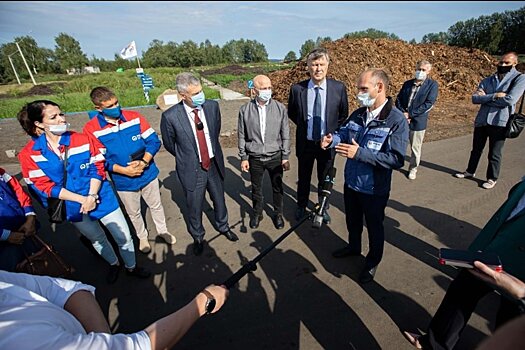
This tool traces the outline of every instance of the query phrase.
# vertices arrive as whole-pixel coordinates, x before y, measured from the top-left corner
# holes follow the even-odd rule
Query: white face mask
[[[376,98],[370,98],[370,96],[369,92],[365,92],[367,93],[359,93],[357,94],[357,98],[361,106],[366,107],[370,107],[374,105]]]
[[[268,90],[259,90],[258,95],[258,97],[261,101],[266,102],[270,100],[272,95],[272,90],[270,89],[266,89]]]
[[[55,135],[61,135],[67,131],[69,130],[70,123],[66,123],[64,124],[49,125],[48,128],[49,132],[50,132]]]
[[[418,80],[425,80],[427,76],[427,73],[423,71],[420,70],[416,70],[415,75],[415,79]]]

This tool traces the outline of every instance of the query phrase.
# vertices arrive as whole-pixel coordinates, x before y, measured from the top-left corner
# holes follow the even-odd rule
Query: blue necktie
[[[320,141],[321,139],[321,109],[322,111],[321,104],[321,99],[319,91],[319,87],[315,87],[315,97],[313,111],[313,130],[312,135],[313,141]]]

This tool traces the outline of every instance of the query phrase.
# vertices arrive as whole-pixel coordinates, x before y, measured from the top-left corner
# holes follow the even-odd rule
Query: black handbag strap
[[[512,88],[514,84],[518,77],[522,76],[523,74],[521,73],[519,74],[518,74],[514,77],[509,86],[509,89],[506,91],[510,91]],[[521,102],[520,105],[519,110],[517,113],[521,114],[522,112],[524,96],[525,94],[522,94],[520,98],[521,98]],[[511,108],[511,106],[508,107]],[[519,102],[519,99],[518,100]]]

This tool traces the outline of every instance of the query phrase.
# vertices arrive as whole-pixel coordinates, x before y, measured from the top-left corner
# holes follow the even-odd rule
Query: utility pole
[[[21,83],[18,75],[16,71],[15,67],[11,58],[12,53],[11,55],[8,55],[8,58],[10,62],[12,68],[14,72],[16,78],[19,85],[21,85]]]
[[[27,62],[19,45],[17,41],[15,39],[15,43],[22,57],[24,63],[30,76],[33,83],[33,85],[35,85],[36,87],[37,84],[34,78]]]

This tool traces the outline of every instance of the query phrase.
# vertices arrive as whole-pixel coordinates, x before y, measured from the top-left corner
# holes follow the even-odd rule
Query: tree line
[[[525,6],[517,10],[494,14],[457,22],[445,32],[425,34],[420,43],[434,43],[438,42],[454,46],[482,49],[491,54],[500,54],[508,51],[525,52]],[[268,61],[268,56],[265,46],[255,40],[243,39],[229,41],[221,47],[206,40],[198,44],[190,39],[179,44],[173,41],[165,42],[154,39],[143,53],[141,58],[144,67],[186,67],[221,64],[235,64]],[[99,67],[101,71],[114,71],[118,68],[130,69],[136,66],[135,61],[123,59],[117,54],[110,60],[94,57],[88,58],[83,52],[78,41],[67,33],[60,33],[55,39],[55,50],[39,47],[32,36],[18,37],[14,39],[19,45],[33,73],[61,74],[72,68],[80,69],[88,65]],[[21,78],[28,79],[29,77],[15,43],[11,42],[0,46],[0,84],[14,81],[15,77],[9,57]],[[285,62],[304,58],[309,51],[333,40],[329,37],[319,37],[315,40],[307,39],[300,48],[297,55],[295,51],[289,51],[284,58]],[[372,28],[364,30],[347,33],[342,37],[349,39],[362,38],[401,40],[397,35]],[[408,42],[415,45],[417,40],[413,39]]]

